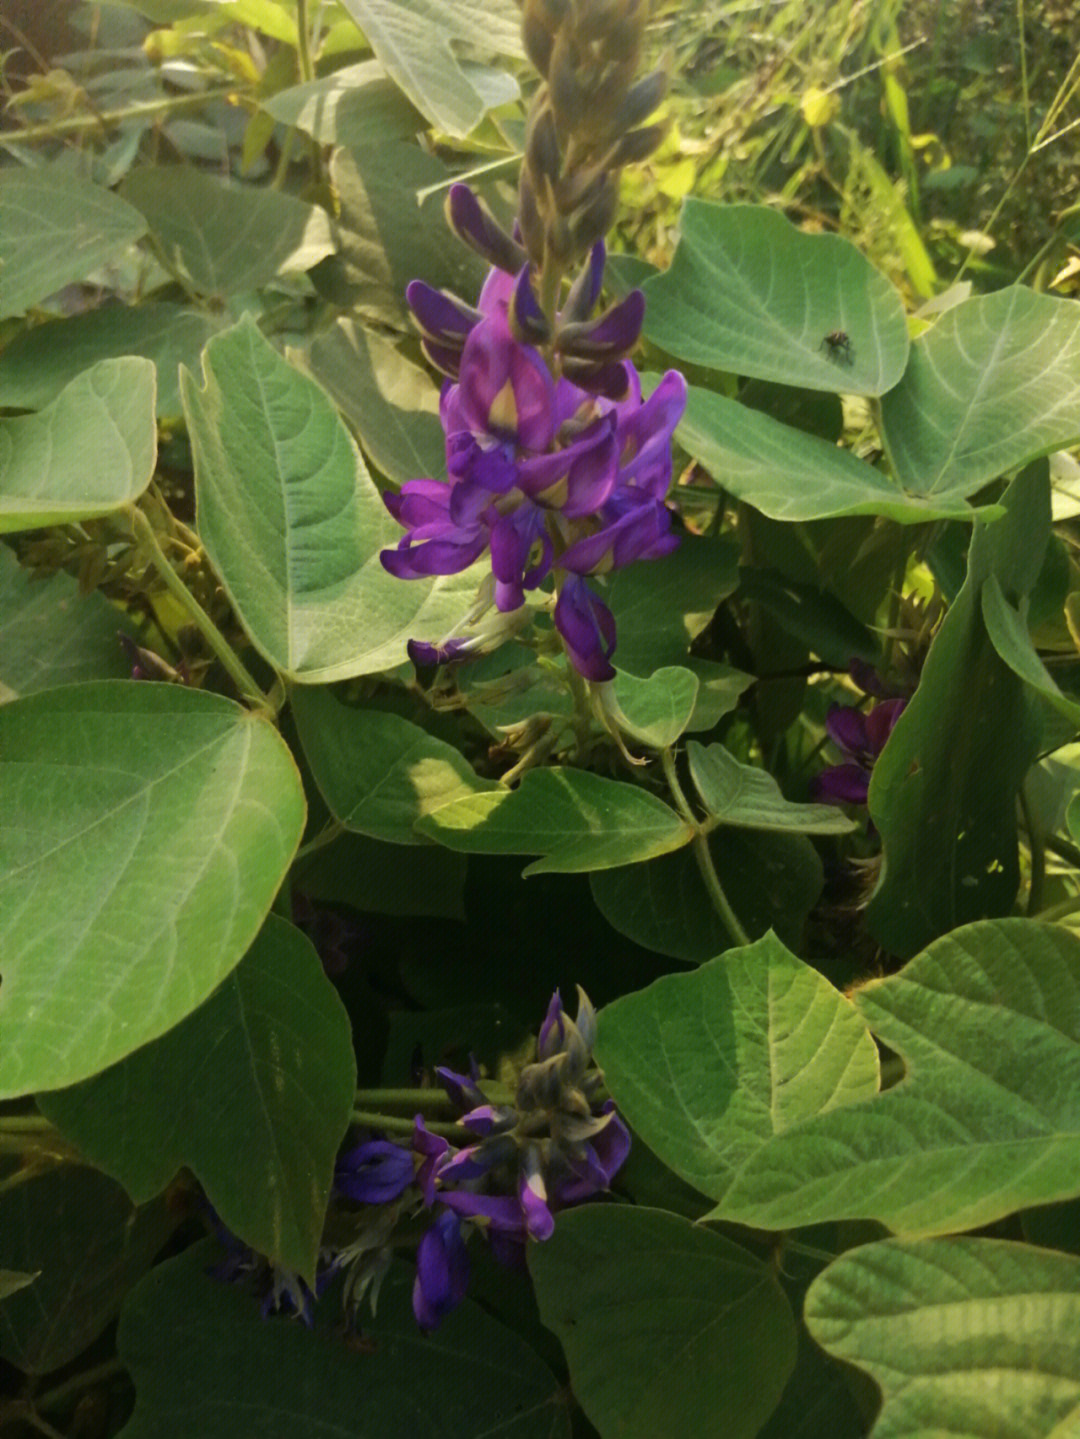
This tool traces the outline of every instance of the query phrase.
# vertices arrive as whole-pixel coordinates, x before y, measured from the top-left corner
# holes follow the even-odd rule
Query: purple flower
[[[854,707],[834,706],[830,709],[826,722],[827,735],[847,758],[847,762],[827,768],[816,777],[811,786],[811,796],[819,802],[835,804],[866,804],[873,767],[906,705],[906,699],[896,698],[883,701],[865,713]]]
[[[515,613],[550,575],[556,581],[554,619],[572,664],[591,681],[612,679],[615,619],[583,578],[670,553],[678,544],[664,500],[671,483],[671,441],[686,402],[686,384],[679,372],[669,371],[645,402],[636,371],[622,356],[637,342],[645,301],[637,291],[591,323],[585,320],[600,290],[604,253],[598,244],[572,287],[551,341],[560,354],[564,331],[563,373],[557,376],[534,343],[546,343],[550,325],[536,301],[527,264],[512,275],[500,267],[489,272],[476,309],[416,281],[407,290],[430,356],[434,347],[448,376],[440,401],[449,483],[421,478],[384,497],[387,507],[406,532],[395,548],[381,552],[382,564],[396,577],[408,579],[460,573],[486,552],[490,555],[492,588],[468,622],[473,623],[492,603],[501,614]],[[519,251],[464,187],[453,187],[450,209],[455,226],[483,251],[499,250],[501,264]],[[436,644],[417,645],[415,653],[423,664],[464,657],[469,637],[451,633]]]
[[[459,1219],[453,1212],[443,1209],[420,1241],[417,1254],[417,1273],[413,1291],[413,1310],[418,1324],[425,1333],[433,1331],[445,1316],[460,1304],[466,1292],[469,1276],[469,1261]]]
[[[386,1140],[368,1140],[340,1157],[335,1168],[334,1187],[342,1195],[356,1202],[368,1204],[383,1204],[398,1198],[414,1180],[416,1171],[412,1155],[407,1149]]]

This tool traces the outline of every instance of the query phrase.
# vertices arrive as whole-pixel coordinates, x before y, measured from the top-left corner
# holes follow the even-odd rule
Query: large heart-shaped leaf
[[[966,580],[934,638],[917,687],[874,767],[869,794],[870,814],[882,837],[885,860],[881,880],[866,914],[874,936],[890,951],[906,959],[937,936],[967,921],[1010,912],[1019,882],[1015,797],[1038,750],[1039,727],[1023,683],[999,655],[985,628],[979,603],[982,587],[992,575],[1017,600],[1029,594],[1038,579],[1050,529],[1049,488],[1044,461],[1041,474],[1025,471],[1005,493],[1006,518],[975,530],[970,545]]]
[[[107,514],[138,498],[152,477],[156,460],[155,371],[151,361],[132,357],[101,361],[70,382],[53,402],[38,413],[0,421],[0,532],[74,522]]]
[[[770,934],[752,945],[733,950],[688,974],[664,976],[644,990],[619,998],[601,1011],[597,1055],[613,1097],[633,1129],[669,1167],[703,1193],[720,1200],[747,1159],[776,1135],[804,1119],[877,1093],[878,1053],[865,1024],[850,1001]]]
[[[261,108],[283,124],[299,128],[320,144],[356,149],[410,138],[426,127],[424,118],[410,102],[377,60],[369,59],[353,65],[343,67],[326,76],[282,90],[261,100]]]
[[[1080,1260],[1072,1256],[995,1239],[957,1237],[922,1241],[889,1240],[864,1246],[842,1255],[815,1280],[808,1293],[805,1316],[813,1337],[832,1354],[869,1372],[883,1390],[884,1403],[872,1439],[922,1439],[932,1432],[964,1439],[1000,1439],[1007,1434],[1032,1439],[1063,1439],[1080,1431]]]
[[[530,1246],[529,1263],[543,1322],[558,1335],[566,1354],[574,1393],[600,1433],[613,1439],[655,1439],[660,1435],[722,1433],[726,1439],[753,1439],[776,1404],[795,1363],[795,1324],[773,1268],[726,1238],[674,1214],[636,1206],[588,1206],[559,1216],[554,1235],[544,1244]]]
[[[416,844],[420,840],[414,828],[417,819],[456,800],[500,789],[495,781],[481,779],[458,750],[396,714],[352,708],[339,703],[323,688],[310,688],[294,693],[293,710],[302,744],[316,781],[333,815],[351,830],[397,844]]]
[[[705,746],[692,740],[686,745],[691,777],[710,819],[719,825],[764,830],[824,834],[849,832],[855,823],[834,807],[818,804],[802,804],[789,801],[783,796],[775,779],[765,769],[741,763],[720,744]]]
[[[203,355],[204,386],[183,370],[181,388],[194,453],[199,534],[253,643],[271,662],[294,679],[315,683],[391,668],[404,661],[409,638],[440,639],[468,608],[479,576],[470,572],[429,581],[404,582],[388,574],[379,562],[379,550],[394,545],[402,532],[384,508],[356,447],[323,390],[279,356],[249,318],[210,341]]]
[[[177,686],[104,681],[42,692],[0,707],[0,786],[5,796],[0,826],[0,1098],[66,1086],[95,1074],[173,1027],[201,1003],[234,968],[258,932],[300,839],[304,822],[303,789],[290,753],[271,725],[222,697]]]
[[[272,188],[241,185],[192,167],[164,166],[137,169],[127,177],[123,194],[143,214],[169,259],[183,270],[200,294],[223,296],[256,289],[283,273],[306,271],[334,251],[327,212]]]
[[[1073,302],[1014,286],[955,305],[914,343],[905,376],[882,402],[882,435],[899,480],[931,498],[960,492],[970,494],[981,485],[1037,457],[1075,444],[1080,437],[1075,395],[1080,383],[1080,316]]]
[[[90,1161],[121,1182],[139,1204],[163,1190],[182,1165],[194,1172],[223,1222],[241,1239],[276,1262],[297,1271],[313,1284],[335,1156],[348,1125],[357,1077],[348,1017],[309,940],[279,917],[270,915],[250,951],[209,999],[171,1031],[99,1075],[72,1088],[39,1096],[39,1106]]]
[[[45,579],[21,567],[11,549],[0,545],[0,703],[44,689],[81,680],[128,677],[131,667],[117,639],[118,630],[129,630],[130,620],[97,591],[81,596],[77,582],[61,571]]]
[[[689,197],[680,217],[678,242],[670,268],[642,285],[648,301],[645,335],[675,357],[699,365],[809,389],[879,395],[892,388],[903,373],[909,348],[902,301],[894,288],[849,241],[836,235],[803,235],[775,209],[754,205],[718,205]],[[827,335],[846,337],[829,343]]]
[[[451,136],[463,137],[476,127],[488,107],[483,94],[462,67],[454,50],[462,42],[474,48],[480,44],[485,51],[518,57],[522,54],[519,15],[508,0],[365,0],[342,0],[343,6],[359,26],[381,64],[409,99],[435,126]]]
[[[364,1345],[351,1347],[342,1331],[341,1302],[335,1287],[316,1308],[314,1333],[289,1320],[262,1320],[256,1298],[206,1275],[221,1251],[209,1241],[156,1268],[133,1292],[121,1317],[117,1346],[137,1389],[134,1414],[121,1432],[123,1439],[164,1439],[182,1432],[208,1439],[238,1439],[237,1416],[242,1413],[244,1439],[330,1439],[407,1434],[413,1439],[458,1439],[474,1435],[492,1439],[570,1439],[569,1415],[556,1378],[526,1343],[468,1299],[443,1324],[435,1340],[419,1333],[409,1299],[415,1272],[411,1265],[396,1264],[381,1286],[376,1316],[363,1313]]]
[[[727,397],[690,385],[687,409],[676,434],[690,454],[702,461],[723,488],[771,518],[791,522],[870,514],[907,524],[923,523],[932,519],[991,517],[997,512],[989,506],[977,510],[967,503],[967,496],[980,487],[981,481],[926,494],[917,480],[905,486],[868,463],[824,439],[792,427]]]
[[[19,315],[70,283],[87,278],[101,266],[118,257],[146,231],[146,223],[138,211],[102,187],[63,171],[42,168],[22,171],[7,166],[0,195],[0,317]]]
[[[457,800],[423,816],[416,824],[417,830],[449,848],[468,853],[544,855],[524,870],[525,876],[547,872],[582,872],[639,862],[681,847],[693,838],[693,830],[666,804],[640,787],[599,776],[588,771],[555,767],[529,770],[517,790],[502,789]]]
[[[984,583],[981,594],[981,613],[988,635],[998,654],[1016,675],[1074,724],[1080,725],[1080,703],[1063,693],[1041,660],[1032,642],[1026,621],[1004,596],[998,578],[992,573]]]
[[[722,1216],[759,1227],[784,1228],[843,1218],[875,1219],[897,1231],[918,1237],[983,1226],[1018,1209],[1080,1195],[1080,939],[1064,928],[1016,918],[968,924],[937,941],[899,973],[856,993],[856,1005],[874,1033],[903,1058],[907,1072],[901,1082],[876,1097],[799,1123],[752,1153],[717,1207]]]

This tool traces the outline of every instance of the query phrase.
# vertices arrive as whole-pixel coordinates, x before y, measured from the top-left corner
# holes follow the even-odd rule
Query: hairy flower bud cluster
[[[648,10],[647,0],[524,0],[523,37],[527,53],[543,79],[529,112],[519,193],[519,215],[524,249],[538,271],[553,266],[563,272],[578,263],[611,226],[617,202],[618,173],[622,166],[645,158],[662,139],[662,125],[641,125],[660,103],[666,90],[666,78],[659,70],[635,82]]]
[[[500,1262],[522,1268],[526,1243],[550,1238],[558,1211],[606,1192],[629,1151],[630,1137],[611,1100],[603,1098],[603,1081],[591,1058],[597,1023],[591,1004],[580,988],[578,1014],[571,1020],[556,991],[538,1036],[535,1061],[521,1068],[513,1104],[491,1104],[475,1076],[437,1068],[436,1076],[460,1113],[459,1123],[472,1140],[458,1149],[428,1130],[418,1114],[410,1147],[372,1138],[340,1157],[335,1176],[336,1192],[359,1204],[431,1209],[432,1221],[419,1243],[413,1301],[417,1321],[426,1332],[434,1328],[463,1298],[468,1282],[467,1227],[481,1231]],[[375,1246],[365,1241],[361,1246],[366,1265]],[[349,1257],[340,1255],[341,1267],[348,1268]]]

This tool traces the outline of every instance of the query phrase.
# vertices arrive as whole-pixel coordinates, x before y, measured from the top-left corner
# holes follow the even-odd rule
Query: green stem
[[[1057,836],[1051,836],[1046,839],[1045,843],[1047,849],[1072,865],[1075,869],[1080,870],[1080,849],[1069,841]]]
[[[1076,896],[1060,902],[1046,909],[1034,916],[1041,922],[1052,923],[1057,922],[1071,914],[1080,912],[1080,896]]]
[[[137,507],[131,506],[128,511],[136,538],[145,548],[153,565],[169,592],[178,600],[234,682],[244,699],[255,707],[272,715],[276,714],[276,710],[220,631],[182,581],[160,547],[156,534],[146,517]]]
[[[0,144],[31,143],[121,123],[126,120],[154,116],[186,108],[198,108],[210,101],[228,98],[236,94],[236,85],[165,98],[160,100],[136,103],[113,111],[103,112],[99,115],[80,115],[0,134]]]
[[[311,48],[310,24],[308,0],[296,0],[296,11],[298,40],[297,53],[301,82],[309,82],[315,79],[315,71]]]
[[[1045,837],[1040,826],[1035,821],[1025,791],[1022,787],[1019,793],[1019,802],[1027,835],[1031,867],[1027,907],[1027,917],[1034,917],[1043,906],[1046,869],[1046,854]]]
[[[293,861],[294,865],[304,859],[328,845],[347,831],[346,826],[339,821],[333,820],[309,842],[298,849]]]
[[[837,1255],[826,1250],[784,1237],[781,1247],[783,1251],[801,1255],[828,1264],[836,1261]]]
[[[36,1396],[33,1402],[36,1408],[46,1409],[54,1408],[68,1400],[71,1395],[98,1383],[127,1372],[126,1367],[118,1358],[113,1358],[75,1375],[61,1384],[43,1394]]]
[[[711,903],[737,945],[747,945],[752,942],[732,908],[721,885],[713,863],[706,831],[695,817],[678,779],[673,751],[670,747],[663,747],[660,752],[662,767],[678,811],[694,833],[691,848]]]
[[[12,1116],[0,1116],[0,1132],[17,1133],[57,1133],[54,1127],[43,1115],[14,1115]]]
[[[352,1123],[404,1135],[412,1135],[414,1127],[414,1120],[396,1116],[390,1116],[377,1111],[354,1109],[351,1116]],[[460,1142],[464,1132],[460,1126],[436,1121],[429,1122],[425,1117],[425,1125],[429,1132]]]
[[[454,1109],[453,1104],[449,1097],[440,1090],[428,1087],[413,1087],[415,1088],[359,1089],[355,1092],[354,1103],[360,1106],[368,1104],[408,1107],[424,1110],[432,1107]]]

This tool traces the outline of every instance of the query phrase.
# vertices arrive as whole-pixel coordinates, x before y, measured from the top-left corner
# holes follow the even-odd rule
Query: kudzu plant
[[[554,1436],[1064,1435],[1080,1414],[1080,867],[1075,534],[1066,449],[1080,442],[1080,309],[1018,285],[984,295],[956,286],[923,316],[841,236],[800,231],[775,207],[686,199],[669,268],[608,250],[624,167],[644,165],[664,135],[665,66],[649,69],[645,0],[525,0],[521,18],[464,0],[347,0],[332,18],[268,0],[244,9],[250,44],[194,2],[95,72],[103,139],[75,156],[57,140],[99,120],[27,115],[0,178],[0,1013],[0,1353],[12,1378],[0,1420],[72,1435],[96,1402],[100,1434],[234,1436],[243,1432]],[[176,164],[151,145],[155,117],[201,106],[242,178],[203,162],[206,133],[169,124]],[[208,70],[178,99],[166,65],[186,44]],[[459,64],[463,38],[510,58]],[[109,110],[135,76],[151,98]]]

